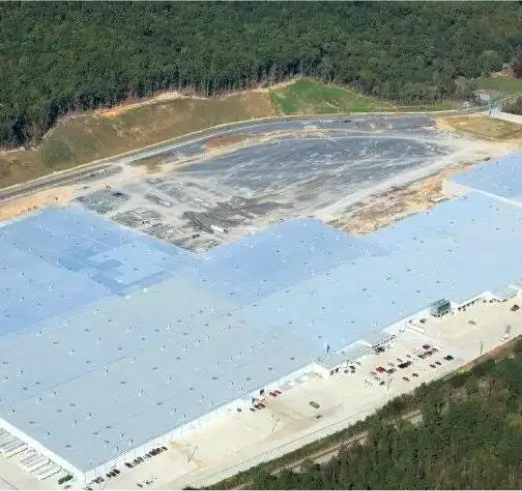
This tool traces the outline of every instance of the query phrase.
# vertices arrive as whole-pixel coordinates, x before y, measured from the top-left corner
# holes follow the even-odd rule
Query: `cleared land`
[[[472,114],[474,115],[459,115],[437,118],[437,125],[441,130],[460,132],[484,139],[495,141],[513,142],[515,145],[519,144],[519,140],[522,135],[522,127],[512,122],[495,119],[482,115]]]
[[[33,149],[0,152],[0,188],[23,182],[57,171],[102,159],[219,125],[240,121],[285,115],[336,113],[409,110],[444,109],[452,108],[451,103],[430,107],[402,108],[366,97],[344,88],[324,85],[308,79],[300,79],[265,89],[257,89],[211,99],[185,96],[177,93],[165,93],[150,100],[66,118],[47,134],[38,147]]]
[[[363,235],[374,231],[404,218],[409,215],[426,211],[433,208],[443,201],[448,199],[441,188],[444,180],[449,178],[454,174],[462,171],[474,163],[466,162],[461,164],[448,167],[426,179],[408,186],[395,187],[380,195],[378,200],[373,197],[362,201],[353,206],[350,211],[341,217],[332,221],[330,225],[352,234]]]
[[[320,120],[300,119],[284,122],[264,122],[226,129],[179,144],[172,144],[109,164],[95,172],[89,170],[79,177],[22,199],[6,200],[0,207],[0,218],[5,220],[47,204],[75,203],[142,232],[191,250],[208,249],[224,242],[236,240],[271,223],[297,216],[314,216],[351,232],[360,233],[433,205],[443,174],[422,185],[407,189],[407,184],[421,181],[449,168],[500,155],[511,150],[511,145],[485,142],[460,136],[456,137],[439,130],[432,119],[419,116],[367,116]],[[376,200],[374,196],[388,193]]]
[[[406,183],[422,180],[456,164],[464,165],[509,151],[512,144],[486,142],[442,132],[431,118],[391,116],[309,119],[247,125],[180,144],[168,145],[156,153],[144,153],[141,159],[123,159],[63,187],[44,191],[46,203],[71,201],[140,231],[191,249],[207,248],[242,236],[267,224],[296,215],[311,215],[343,224],[361,212],[360,201],[371,204],[373,196],[392,187],[405,204],[398,210],[393,209],[392,201],[376,212],[380,224],[388,219],[417,211],[440,197],[440,175],[412,189],[404,188]],[[397,342],[378,363],[391,361],[408,353],[412,356],[422,343],[435,341],[441,351],[453,353],[455,360],[433,369],[426,360],[415,363],[419,378],[406,381],[396,376],[389,386],[372,385],[365,379],[377,362],[371,357],[354,373],[343,373],[329,380],[305,377],[295,386],[283,387],[283,397],[269,400],[263,411],[230,414],[204,430],[198,429],[169,445],[169,451],[135,469],[123,469],[122,474],[108,484],[108,488],[128,489],[148,479],[155,488],[178,488],[188,485],[208,485],[264,461],[277,457],[356,422],[399,394],[409,391],[416,385],[447,374],[476,357],[482,340],[484,351],[499,345],[509,316],[514,336],[522,332],[522,322],[506,306],[479,305],[442,323],[428,323],[428,337],[409,331],[398,336]],[[0,469],[3,478],[17,487],[25,488],[35,486],[16,466],[8,464]],[[4,218],[43,205],[28,198],[3,204]],[[320,404],[320,413],[309,405],[312,400]]]
[[[36,149],[0,153],[0,186],[7,186],[41,176],[56,170],[60,170],[118,154],[173,138],[185,134],[226,123],[275,115],[270,102],[268,95],[262,92],[241,93],[221,100],[210,100],[194,98],[180,98],[172,100],[160,100],[155,102],[109,112],[97,112],[69,118],[62,121],[48,134]]]

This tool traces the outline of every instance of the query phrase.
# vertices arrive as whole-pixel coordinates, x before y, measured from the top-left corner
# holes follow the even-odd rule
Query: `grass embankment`
[[[467,115],[463,116],[459,115],[439,118],[437,120],[438,125],[441,129],[460,132],[484,139],[495,141],[514,141],[522,137],[522,130],[520,125],[510,122],[479,115]]]
[[[311,114],[324,114],[358,112],[387,111],[394,110],[397,106],[367,97],[345,88],[335,86],[325,85],[309,79],[301,79],[289,85],[269,91],[270,98],[277,113],[290,115]]]
[[[178,98],[137,105],[123,106],[114,110],[94,112],[64,119],[47,135],[36,149],[0,153],[0,188],[44,175],[54,171],[61,170],[119,154],[210,127],[231,122],[275,115],[268,95],[260,92],[246,92],[218,100],[191,98]]]
[[[253,90],[235,94],[218,99],[210,99],[186,97],[159,97],[150,101],[122,106],[110,110],[98,111],[64,119],[48,134],[36,149],[0,152],[0,188],[29,180],[50,173],[105,158],[218,125],[239,121],[281,115],[324,114],[358,112],[441,109],[449,109],[454,107],[450,102],[431,107],[405,108],[367,97],[345,88],[327,85],[308,79],[301,79],[263,90]]]
[[[506,95],[513,95],[518,93],[522,94],[522,79],[511,78],[501,77],[485,77],[477,79],[477,88],[481,90],[497,91],[499,94],[499,96]]]

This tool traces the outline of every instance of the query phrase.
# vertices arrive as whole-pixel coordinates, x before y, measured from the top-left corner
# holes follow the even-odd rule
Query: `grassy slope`
[[[438,120],[439,127],[443,129],[460,132],[484,139],[498,141],[508,141],[520,138],[522,135],[522,130],[520,126],[512,122],[494,119],[479,115],[459,115],[440,118]]]
[[[522,94],[522,79],[506,78],[499,78],[490,77],[486,78],[481,78],[477,80],[477,88],[485,90],[495,90],[499,92],[504,95],[510,95],[519,93]]]
[[[119,108],[111,111],[90,113],[62,120],[44,139],[36,149],[0,153],[0,188],[22,182],[56,171],[108,157],[224,123],[287,114],[318,114],[363,111],[391,111],[403,109],[386,102],[375,100],[344,88],[326,85],[307,79],[302,79],[263,91],[249,91],[218,99],[181,98]],[[451,108],[446,104],[431,109],[444,109]]]
[[[396,108],[392,104],[378,101],[369,97],[363,96],[345,88],[326,85],[307,79],[301,79],[285,87],[270,90],[270,97],[274,106],[279,113],[284,114],[320,114],[353,112],[388,111]]]
[[[0,154],[0,186],[6,186],[40,176],[53,171],[60,170],[107,157],[173,138],[184,134],[229,122],[275,115],[267,95],[260,92],[252,92],[239,94],[219,100],[188,98],[160,101],[125,110],[118,110],[107,113],[100,112],[90,113],[62,120],[46,137],[36,149],[27,151],[23,150]]]

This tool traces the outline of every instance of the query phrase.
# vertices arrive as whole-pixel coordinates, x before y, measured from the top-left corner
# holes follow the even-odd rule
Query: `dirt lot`
[[[437,125],[441,130],[448,131],[458,131],[489,140],[498,140],[506,142],[511,142],[515,145],[522,145],[522,128],[516,124],[491,118],[481,115],[466,115],[464,116],[453,116],[437,118]]]
[[[233,144],[237,144],[242,142],[248,138],[248,136],[243,134],[237,134],[233,135],[229,135],[219,136],[210,140],[206,142],[205,146],[207,150],[210,150]]]
[[[448,199],[442,191],[442,182],[454,174],[462,171],[475,164],[468,162],[446,168],[435,175],[411,186],[397,187],[391,189],[377,199],[372,198],[355,205],[351,211],[330,224],[355,235],[363,235],[369,233],[398,221],[409,215],[426,211],[434,207],[439,203]]]
[[[30,196],[26,197],[3,204],[0,207],[0,222],[12,219],[18,216],[49,206],[63,206],[69,203],[73,199],[74,187],[63,187],[61,188],[40,192]]]

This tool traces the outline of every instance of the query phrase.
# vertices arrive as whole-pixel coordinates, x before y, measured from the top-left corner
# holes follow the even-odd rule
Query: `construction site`
[[[522,233],[522,154],[511,154],[493,160],[491,144],[439,131],[428,117],[361,118],[351,120],[297,121],[269,127],[255,126],[221,146],[215,136],[105,165],[45,194],[53,199],[42,210],[32,210],[26,197],[4,213],[0,228],[0,332],[2,393],[0,399],[0,483],[7,489],[54,489],[57,485],[79,489],[177,488],[208,485],[300,447],[358,421],[398,395],[451,372],[522,333],[522,265],[518,259]],[[397,205],[384,213],[372,198]]]

